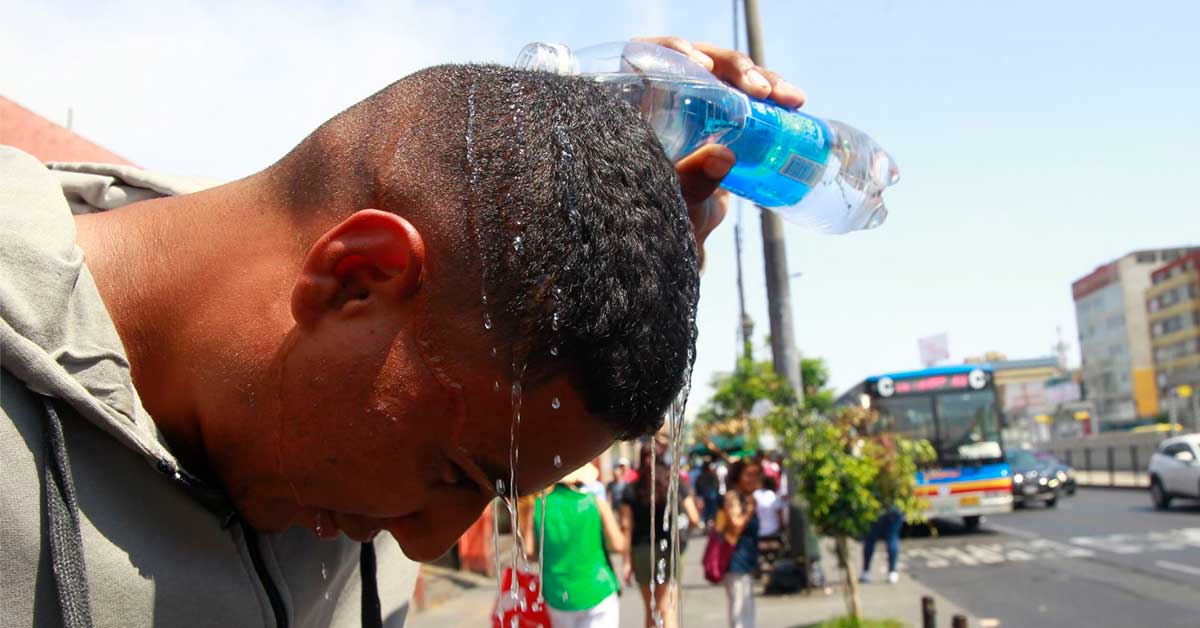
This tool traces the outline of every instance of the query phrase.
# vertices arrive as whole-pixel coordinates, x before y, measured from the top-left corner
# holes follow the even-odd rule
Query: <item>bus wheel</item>
[[[963,517],[963,524],[967,531],[975,531],[979,529],[981,521],[981,516],[977,515],[972,516],[967,516]]]

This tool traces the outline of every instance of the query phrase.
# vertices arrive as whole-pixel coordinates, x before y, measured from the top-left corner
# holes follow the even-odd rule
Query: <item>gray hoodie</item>
[[[362,546],[344,537],[324,542],[298,527],[281,534],[260,534],[241,522],[223,494],[183,469],[138,398],[121,341],[76,243],[72,213],[102,211],[144,199],[191,192],[207,187],[198,181],[157,175],[129,167],[94,164],[42,164],[19,150],[0,146],[0,626],[345,626],[402,625],[418,570],[387,533]]]

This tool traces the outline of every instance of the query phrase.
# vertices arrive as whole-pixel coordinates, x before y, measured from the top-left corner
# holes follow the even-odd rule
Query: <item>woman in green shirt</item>
[[[544,572],[541,577],[544,596],[554,628],[615,628],[619,627],[618,580],[609,563],[609,552],[623,552],[624,538],[609,503],[579,488],[599,475],[594,465],[587,464],[559,481],[546,496],[544,514],[541,499],[535,500],[532,516],[522,517],[523,535],[530,546],[540,538],[542,520],[545,516],[544,546],[538,549],[544,553]]]

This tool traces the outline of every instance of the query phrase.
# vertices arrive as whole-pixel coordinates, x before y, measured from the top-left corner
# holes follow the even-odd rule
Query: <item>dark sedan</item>
[[[1060,492],[1064,491],[1063,481],[1059,479],[1056,467],[1030,450],[1009,450],[1006,457],[1012,473],[1014,506],[1020,507],[1036,502],[1042,502],[1048,507],[1056,507]]]
[[[1055,476],[1059,481],[1065,494],[1069,496],[1075,495],[1076,491],[1076,482],[1074,473],[1074,469],[1051,454],[1046,452],[1039,452],[1035,454],[1037,458],[1044,461],[1051,466]]]

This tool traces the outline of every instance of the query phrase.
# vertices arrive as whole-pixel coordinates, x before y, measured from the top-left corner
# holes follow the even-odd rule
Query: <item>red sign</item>
[[[969,378],[967,374],[957,374],[955,375],[941,375],[905,380],[896,381],[894,385],[895,393],[899,394],[928,392],[933,391],[969,388]]]

